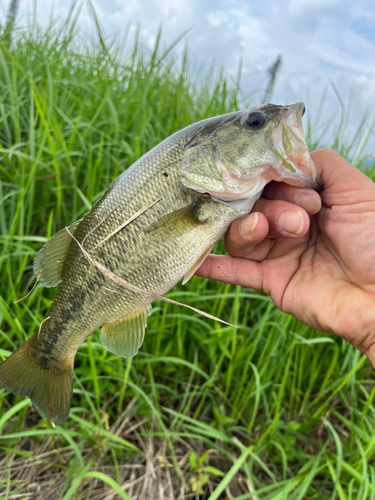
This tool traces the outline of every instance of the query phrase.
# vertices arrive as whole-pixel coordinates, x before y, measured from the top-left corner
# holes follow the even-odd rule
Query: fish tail
[[[49,361],[37,351],[35,344],[35,335],[19,347],[0,367],[0,386],[18,396],[30,398],[36,410],[52,423],[52,425],[59,424],[66,420],[69,414],[72,391],[73,367],[74,356],[63,362]]]

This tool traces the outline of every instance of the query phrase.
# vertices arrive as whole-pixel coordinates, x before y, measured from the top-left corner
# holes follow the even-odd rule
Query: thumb
[[[338,154],[338,153],[331,149],[323,149],[310,153],[317,170],[323,181],[323,189],[320,195],[325,206],[330,207],[333,205],[342,205],[350,204],[358,201],[358,197],[361,198],[366,197],[366,191],[370,189],[373,198],[375,190],[375,184],[365,175]]]

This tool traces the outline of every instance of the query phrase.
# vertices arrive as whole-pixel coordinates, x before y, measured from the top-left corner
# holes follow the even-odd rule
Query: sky
[[[216,64],[217,68],[224,64],[226,73],[234,78],[237,74],[240,60],[243,60],[242,91],[247,94],[257,90],[253,101],[255,106],[264,94],[267,78],[267,69],[280,53],[284,57],[272,101],[279,104],[304,101],[312,119],[316,116],[324,89],[329,89],[321,121],[340,113],[340,103],[335,92],[335,87],[346,106],[352,93],[352,107],[349,131],[353,133],[367,111],[371,117],[375,107],[375,0],[147,0],[92,0],[99,19],[107,36],[122,35],[130,22],[130,42],[138,24],[141,30],[141,38],[147,46],[152,47],[160,24],[163,24],[163,42],[167,46],[186,30],[190,30],[174,51],[177,58],[181,55],[186,41],[193,66]],[[53,17],[63,19],[67,16],[72,0],[37,0],[37,20],[42,25],[46,25],[53,9]],[[79,29],[86,34],[92,32],[92,23],[86,3],[82,1],[83,5],[79,20]],[[27,23],[28,16],[33,10],[34,0],[20,0],[18,19],[20,23]],[[1,0],[0,8],[5,9],[11,0]],[[375,136],[371,137],[370,149],[375,151]]]

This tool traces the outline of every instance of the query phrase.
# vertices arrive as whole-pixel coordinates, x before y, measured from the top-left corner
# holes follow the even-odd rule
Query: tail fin
[[[47,362],[46,366],[42,366],[38,358],[32,355],[35,350],[32,345],[33,337],[31,337],[14,352],[0,367],[0,386],[9,392],[22,397],[29,397],[37,411],[47,419],[51,421],[52,425],[59,424],[66,420],[69,414],[72,389],[73,363],[73,358],[61,366],[52,366],[57,364]]]

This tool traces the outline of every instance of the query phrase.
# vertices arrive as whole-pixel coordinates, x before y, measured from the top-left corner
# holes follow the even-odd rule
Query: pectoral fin
[[[209,254],[215,244],[214,244],[208,248],[199,258],[196,262],[189,270],[185,275],[183,279],[182,285],[186,284],[189,281],[196,271],[198,269]]]
[[[39,251],[34,259],[34,272],[36,276],[39,276],[39,282],[46,287],[53,287],[58,285],[62,280],[62,272],[63,266],[70,244],[72,240],[72,236],[64,228],[53,236]],[[67,228],[73,236],[80,222],[80,220],[72,224]]]
[[[153,234],[159,234],[168,235],[185,232],[198,226],[204,223],[206,219],[202,216],[201,211],[202,201],[197,200],[190,205],[177,210],[162,217],[147,228],[146,232]]]
[[[147,320],[147,316],[151,313],[151,306],[147,306],[146,308],[127,316],[116,322],[102,325],[102,330],[100,335],[100,339],[105,347],[113,353],[125,358],[131,358],[137,353],[143,342]]]

